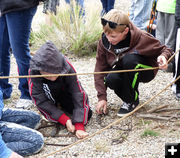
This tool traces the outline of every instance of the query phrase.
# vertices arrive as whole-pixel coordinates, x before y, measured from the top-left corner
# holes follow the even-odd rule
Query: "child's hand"
[[[75,127],[72,123],[70,119],[68,121],[67,119],[66,126],[68,131],[74,133],[75,129]]]
[[[96,112],[99,114],[103,114],[101,113],[107,114],[107,101],[103,100],[99,101],[96,107]]]
[[[159,56],[157,59],[158,64],[160,69],[167,69],[168,65],[167,60],[164,56]]]
[[[77,130],[76,133],[77,138],[81,139],[87,137],[89,134],[86,132],[82,130]]]

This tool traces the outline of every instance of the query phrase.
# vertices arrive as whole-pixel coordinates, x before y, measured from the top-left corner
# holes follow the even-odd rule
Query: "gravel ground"
[[[117,124],[99,134],[96,135],[91,138],[73,146],[70,148],[54,154],[50,154],[56,151],[60,151],[64,147],[48,145],[45,145],[41,152],[28,158],[39,158],[43,157],[54,158],[102,158],[152,158],[163,158],[165,155],[165,143],[178,143],[180,138],[180,134],[179,130],[180,122],[179,118],[180,114],[178,110],[175,111],[155,113],[159,116],[166,116],[167,119],[170,116],[177,116],[169,121],[164,121],[149,119],[137,118],[136,115],[128,117]],[[119,118],[116,115],[122,102],[112,91],[108,89],[108,98],[109,112],[107,116],[97,116],[95,112],[93,114],[92,118],[86,127],[87,132],[91,135]],[[163,71],[159,71],[155,79],[148,83],[139,85],[140,97],[140,104],[144,103],[163,89],[172,81],[172,73],[168,73]],[[144,113],[145,114],[148,110],[161,105],[168,105],[168,108],[179,108],[179,103],[172,93],[170,86],[169,88],[139,110],[136,114]],[[78,77],[89,96],[90,104],[93,110],[94,112],[97,100],[94,85],[93,75],[82,75]],[[95,58],[72,58],[68,58],[75,68],[77,72],[93,72],[95,63]],[[70,136],[68,137],[45,137],[45,143],[64,144],[70,144],[79,140],[74,137]],[[18,84],[18,79],[10,79],[10,82],[14,85],[11,99],[5,101],[6,107],[13,107],[19,97]],[[128,11],[129,4],[129,0],[126,3],[119,0],[115,2],[117,8],[126,8]],[[11,62],[12,60],[11,69],[11,75],[17,75],[17,66],[14,58],[12,55]],[[156,136],[142,136],[145,130],[153,130],[159,134]],[[41,129],[44,134],[51,134],[55,128],[53,127]],[[68,134],[65,128],[61,127],[60,134]],[[36,108],[32,106],[31,110],[38,112]]]
[[[48,156],[48,158],[62,158],[60,157],[68,158],[72,157],[85,158],[87,157],[98,158],[102,157],[107,158],[111,157],[114,158],[119,158],[123,157],[128,158],[132,157],[135,158],[150,158],[154,157],[163,158],[165,153],[165,143],[172,143],[179,142],[180,136],[179,128],[180,122],[178,119],[174,119],[171,121],[163,121],[138,118],[135,115],[122,121],[118,124],[91,138],[70,148],[70,149]],[[103,128],[107,125],[119,119],[116,115],[122,102],[112,91],[108,89],[108,95],[109,113],[105,118],[104,116],[100,117],[94,113],[92,118],[86,127],[87,133],[92,134]],[[145,102],[163,89],[171,82],[172,78],[172,73],[162,72],[164,71],[159,71],[159,72],[154,80],[148,83],[144,84],[140,84],[139,88],[140,94],[140,104]],[[138,113],[146,113],[148,110],[161,105],[168,105],[169,108],[179,108],[179,102],[175,98],[170,88],[169,88],[154,99],[149,103],[144,106],[144,108],[140,109]],[[97,101],[93,79],[93,75],[86,75],[88,76],[80,75],[79,79],[89,96],[91,106],[94,112]],[[88,72],[93,72],[95,63],[95,58],[87,58],[73,59],[69,58],[75,68],[79,73]],[[74,137],[45,137],[45,143],[66,144],[70,144],[76,142],[78,139]],[[28,157],[30,158],[39,158],[58,150],[64,147],[59,146],[45,145],[43,149],[39,154]],[[13,107],[19,96],[19,92],[17,89],[17,79],[10,79],[11,83],[13,83],[14,87],[12,98],[6,102],[8,107]],[[152,130],[157,132],[160,134],[157,136],[149,136],[141,137],[145,130]],[[178,111],[173,111],[173,113],[159,113],[156,115],[160,116],[163,114],[175,116],[180,116]],[[45,134],[51,134],[54,128],[45,128],[40,130]],[[14,58],[12,56],[12,65],[11,72],[13,76],[16,69]],[[67,130],[61,127],[60,134],[67,134]],[[122,142],[112,142],[115,140],[121,140],[125,138]],[[31,110],[36,111],[38,110],[34,107],[32,107]]]

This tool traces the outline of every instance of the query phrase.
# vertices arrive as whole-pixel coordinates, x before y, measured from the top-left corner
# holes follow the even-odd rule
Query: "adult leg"
[[[84,4],[84,0],[77,0],[77,4],[80,8],[80,10],[79,14],[82,16],[86,15],[85,14]]]
[[[1,17],[0,18],[0,28],[1,26],[0,33],[0,76],[9,76],[10,70],[10,53],[9,51],[10,47],[8,31],[6,20],[6,16],[5,15]],[[10,98],[12,90],[12,86],[9,82],[9,79],[0,79],[0,85],[2,89],[3,95],[3,99],[5,99]]]
[[[165,17],[164,13],[160,12],[158,12],[157,16],[157,20],[156,33],[156,37],[160,42],[160,43],[164,45],[165,43],[165,37],[164,33],[165,29]]]
[[[143,30],[147,30],[147,27],[149,24],[151,13],[151,11],[153,3],[154,0],[144,0],[144,3],[143,10],[141,15],[142,19],[142,24],[140,28]]]
[[[114,8],[114,6],[115,0],[108,0],[107,3],[107,12]]]
[[[135,0],[131,0],[131,3],[129,11],[129,18],[132,22],[134,18],[134,16],[135,4]]]
[[[70,0],[65,0],[66,3],[70,4]]]
[[[78,5],[82,6],[80,7],[83,8],[84,8],[84,0],[77,0]]]
[[[31,26],[32,19],[36,11],[37,7],[32,7],[34,8],[27,9],[25,10],[8,13],[6,15],[7,24],[9,36],[10,43],[11,45],[12,51],[16,59],[16,63],[17,61],[19,75],[28,75],[29,63],[31,58],[30,55],[29,45],[29,41]],[[28,88],[28,83],[26,78],[22,78],[20,79],[19,80],[20,84],[19,85],[19,90],[21,91],[21,95],[20,98],[23,99],[31,99]]]
[[[37,131],[20,125],[13,123],[8,122],[0,121],[0,132],[5,143],[6,143],[7,147],[14,151],[23,156],[27,156],[38,152],[42,149],[44,143],[43,141],[43,137],[41,133]]]
[[[131,5],[130,14],[130,20],[138,27],[143,30],[146,30],[147,27],[149,22],[150,16],[153,0],[133,0]],[[134,15],[131,15],[132,14]]]
[[[165,27],[164,25],[165,29],[163,31],[165,35],[165,43],[164,43],[165,45],[173,50],[175,50],[175,37],[176,33],[175,29],[176,31],[175,24],[175,14],[172,14],[164,13],[165,17]],[[169,25],[170,24],[172,25]]]
[[[49,6],[50,12],[55,14],[56,16],[57,12],[57,6],[59,6],[59,0],[52,0],[48,2],[50,3]]]
[[[103,16],[106,12],[107,14],[107,0],[101,0],[103,10],[102,8],[102,10],[101,15]]]
[[[84,0],[76,0],[76,5],[75,3],[76,7],[78,6],[79,12],[79,16],[82,16],[82,18],[85,14],[84,4]],[[75,5],[70,3],[73,3],[69,0],[65,0],[66,2],[67,3],[71,5],[71,11],[72,13],[70,19],[71,17],[71,22],[74,18],[73,19],[74,15],[75,17],[73,8],[74,6],[72,5]],[[76,8],[76,9],[77,9],[78,8]],[[73,17],[72,18],[72,16],[73,16]]]

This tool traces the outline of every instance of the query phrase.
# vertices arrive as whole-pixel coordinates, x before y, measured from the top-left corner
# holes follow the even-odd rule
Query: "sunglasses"
[[[110,28],[113,29],[114,29],[118,26],[124,26],[122,25],[128,26],[125,24],[118,24],[114,22],[109,21],[103,18],[101,18],[101,23],[104,27],[108,22]]]

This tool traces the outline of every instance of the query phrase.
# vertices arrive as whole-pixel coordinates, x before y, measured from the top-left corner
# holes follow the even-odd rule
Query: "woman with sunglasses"
[[[139,103],[139,93],[138,88],[139,82],[148,82],[152,80],[155,76],[157,72],[157,69],[153,70],[143,71],[138,71],[135,69],[142,69],[155,67],[159,66],[160,69],[167,69],[167,61],[172,54],[172,50],[163,45],[156,39],[150,34],[137,28],[129,19],[128,15],[116,9],[113,9],[101,18],[101,23],[103,27],[103,31],[102,36],[98,44],[96,59],[95,72],[99,72],[111,70],[136,70],[134,71],[121,73],[99,74],[94,76],[95,83],[95,87],[97,91],[98,103],[96,107],[97,114],[106,114],[107,110],[107,95],[106,91],[108,87],[113,90],[118,97],[120,97],[123,102],[121,107],[117,115],[121,117],[135,109]]]

